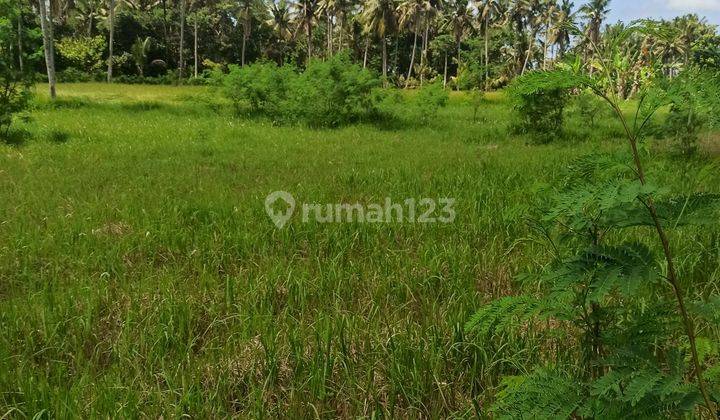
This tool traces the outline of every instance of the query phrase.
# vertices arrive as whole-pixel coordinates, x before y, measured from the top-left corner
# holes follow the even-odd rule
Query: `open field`
[[[59,100],[55,105],[40,97],[16,144],[0,146],[0,415],[31,417],[42,412],[49,418],[190,416],[202,419],[230,415],[241,417],[484,417],[501,379],[548,355],[530,333],[482,342],[464,334],[463,325],[475,310],[489,300],[514,293],[513,276],[548,263],[548,249],[526,221],[537,213],[539,186],[557,183],[572,159],[586,154],[626,150],[617,126],[605,117],[594,130],[575,115],[569,115],[569,140],[540,147],[508,133],[509,106],[502,94],[491,94],[476,117],[466,95],[453,93],[449,104],[423,128],[413,124],[413,110],[400,106],[401,121],[386,126],[358,125],[332,130],[272,126],[268,121],[235,118],[219,95],[204,87],[59,85]],[[307,224],[296,218],[281,231],[265,215],[264,198],[275,190],[290,191],[299,202],[338,203],[378,203],[386,199],[455,197],[457,218],[453,224]],[[720,225],[686,229],[672,233],[681,277],[695,296],[720,292]],[[690,161],[671,157],[666,147],[652,140],[645,151],[650,176],[679,193],[692,189],[720,194],[720,172],[702,169],[717,158],[710,154]],[[703,135],[708,150],[717,150],[717,133]],[[634,230],[638,239],[652,238],[652,232]]]

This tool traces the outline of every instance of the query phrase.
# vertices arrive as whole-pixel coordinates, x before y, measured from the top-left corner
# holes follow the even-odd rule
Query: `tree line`
[[[199,78],[205,70],[233,64],[245,65],[260,59],[303,66],[311,59],[326,59],[346,50],[357,63],[381,73],[388,84],[412,87],[439,76],[457,88],[498,88],[532,69],[550,69],[559,61],[574,58],[591,73],[598,62],[596,52],[606,37],[622,32],[627,25],[622,23],[608,24],[610,0],[592,0],[578,7],[570,0],[240,0],[41,0],[28,2],[18,1],[18,32],[38,28],[42,35],[45,60],[36,71],[47,72],[50,83],[54,84],[56,64],[61,77],[69,78],[90,75],[110,81],[117,76],[141,77],[171,75],[174,79]],[[720,61],[720,40],[715,27],[698,15],[687,15],[670,20],[654,22],[663,30],[633,36],[624,43],[624,62],[622,67],[629,86],[623,93],[630,94],[641,83],[643,67],[660,65],[666,74],[672,76],[688,65],[698,63],[717,65]],[[21,58],[23,37],[19,37],[17,55]],[[32,44],[32,35],[25,41]]]

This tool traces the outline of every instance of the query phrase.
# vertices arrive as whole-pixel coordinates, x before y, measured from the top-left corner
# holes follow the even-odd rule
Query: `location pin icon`
[[[268,215],[275,225],[280,229],[282,229],[293,215],[296,205],[295,199],[290,193],[283,191],[275,191],[267,196],[265,202],[265,209]],[[280,201],[284,201],[287,206],[286,211],[280,211],[276,210],[276,204]]]

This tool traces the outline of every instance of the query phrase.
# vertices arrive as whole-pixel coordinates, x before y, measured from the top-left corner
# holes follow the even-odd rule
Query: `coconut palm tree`
[[[109,0],[107,26],[108,24],[109,33],[107,71],[107,82],[110,83],[112,82],[113,70],[113,61],[114,59],[113,54],[114,40],[115,24],[114,20],[116,9],[116,0]]]
[[[309,62],[312,57],[312,32],[317,16],[319,8],[319,0],[300,0],[295,4],[296,10],[296,19],[298,23],[298,27],[304,28],[307,39],[307,61]]]
[[[291,23],[292,19],[291,9],[286,0],[279,0],[281,1],[271,3],[269,10],[271,18],[266,21],[266,23],[278,36],[282,40],[286,42],[290,41],[292,37]]]
[[[574,7],[574,3],[570,0],[563,0],[556,15],[555,20],[554,28],[552,32],[551,42],[553,46],[557,45],[558,49],[557,57],[561,59],[563,58],[571,42],[571,28],[576,26],[576,15],[573,11]]]
[[[96,29],[101,17],[107,13],[103,6],[103,0],[75,0],[73,7],[69,10],[70,22],[77,27],[82,28],[82,33],[87,36],[92,36],[96,34]]]
[[[238,20],[243,30],[242,36],[241,59],[241,67],[244,67],[245,63],[246,51],[247,42],[251,35],[252,29],[252,21],[254,17],[254,9],[256,5],[256,0],[239,0]]]
[[[325,17],[326,23],[326,56],[329,57],[333,54],[333,42],[334,24],[337,17],[338,9],[338,0],[319,0],[319,5],[318,14]]]
[[[292,28],[292,14],[290,5],[284,0],[270,3],[269,10],[270,18],[265,22],[273,31],[277,35],[278,41],[275,50],[277,54],[277,60],[279,64],[283,64],[286,51],[289,43],[293,40],[294,34]]]
[[[552,35],[559,12],[559,9],[557,4],[557,0],[544,0],[542,11],[542,19],[544,20],[545,30],[543,45],[543,62],[542,66],[543,70],[547,70],[548,54],[551,43]]]
[[[430,37],[430,29],[440,15],[440,12],[443,7],[443,0],[426,0],[424,7],[424,16],[425,32],[423,38],[423,45],[420,66],[420,84],[422,87],[425,71],[425,65],[428,59],[428,52]]]
[[[406,82],[406,88],[408,87],[412,73],[415,60],[417,46],[418,34],[421,30],[422,17],[425,10],[425,0],[406,0],[399,4],[397,10],[399,18],[399,25],[400,29],[404,29],[411,30],[414,34],[413,46],[411,56]]]
[[[352,11],[355,7],[354,0],[335,0],[335,9],[339,33],[338,50],[342,50],[344,47],[344,36],[346,28],[346,24],[351,16]]]
[[[597,46],[600,40],[602,24],[610,11],[609,6],[609,0],[590,0],[589,2],[581,7],[580,12],[587,21],[585,29],[585,37],[584,42],[586,46],[585,51],[585,62],[594,55],[593,51],[594,51],[593,45]]]
[[[490,29],[491,25],[499,18],[502,16],[501,9],[501,5],[498,0],[481,0],[476,2],[479,12],[479,17],[484,34],[484,48],[485,86],[486,90],[488,89],[489,79],[489,51]]]
[[[395,13],[396,9],[394,0],[369,0],[366,4],[362,14],[362,21],[364,25],[364,30],[367,35],[373,36],[381,41],[382,47],[382,71],[384,83],[387,87],[387,46],[386,37],[394,33],[397,29],[397,19]]]
[[[184,76],[185,63],[184,58],[184,49],[185,19],[187,7],[187,0],[180,0],[179,4],[180,10],[180,29],[179,48],[178,75],[178,79],[182,80]]]
[[[448,29],[452,32],[457,50],[457,67],[456,76],[459,76],[461,65],[461,51],[462,39],[468,30],[472,29],[474,16],[468,0],[455,0],[454,2],[448,5],[449,12],[446,19]]]
[[[44,52],[49,86],[50,96],[53,101],[56,97],[56,80],[55,71],[54,48],[52,13],[47,0],[40,0],[38,1]]]
[[[533,51],[535,49],[537,37],[544,23],[544,11],[546,4],[541,0],[518,0],[517,5],[518,9],[517,13],[520,13],[524,15],[524,22],[527,29],[526,33],[528,36],[526,39],[527,45],[527,49],[521,73],[524,74],[530,65]]]

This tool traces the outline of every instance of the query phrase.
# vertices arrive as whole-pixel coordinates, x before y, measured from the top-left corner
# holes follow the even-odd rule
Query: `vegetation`
[[[380,113],[379,106],[384,95],[375,88],[380,87],[380,80],[368,71],[357,65],[350,63],[347,57],[339,55],[326,62],[314,61],[302,73],[298,73],[290,66],[278,66],[273,63],[259,63],[244,67],[232,66],[227,76],[221,74],[217,75],[226,95],[233,103],[239,113],[247,112],[268,117],[275,122],[303,122],[315,127],[336,127],[340,125],[377,118]]]
[[[386,84],[401,87],[417,87],[439,76],[451,88],[488,90],[505,86],[518,76],[533,70],[548,70],[567,59],[578,58],[585,69],[591,71],[599,59],[592,45],[623,29],[623,23],[605,26],[610,4],[609,0],[595,0],[576,7],[571,1],[450,0],[440,1],[396,0],[360,1],[313,0],[296,2],[281,0],[249,0],[233,4],[211,0],[148,2],[133,0],[61,0],[48,10],[46,25],[41,25],[39,2],[29,2],[21,24],[36,31],[44,27],[48,64],[54,67],[55,46],[58,50],[57,71],[62,72],[69,67],[88,73],[87,80],[115,80],[115,76],[157,78],[172,73],[175,77],[163,79],[168,83],[201,77],[208,68],[204,63],[217,63],[223,67],[269,61],[304,68],[314,59],[327,60],[339,53],[346,54],[349,60],[382,75]],[[635,33],[622,44],[619,91],[626,97],[633,95],[643,80],[642,69],[652,62],[661,66],[665,75],[678,75],[684,67],[696,65],[718,66],[720,38],[714,27],[697,15],[687,15],[668,21],[656,21],[656,34]],[[575,39],[569,30],[574,24],[582,27]],[[32,66],[36,72],[47,73],[44,65],[38,63]],[[28,51],[37,51],[41,46],[35,41]]]
[[[618,60],[619,44],[636,30],[648,29],[642,26],[628,28],[607,41],[598,73],[588,75],[566,71],[536,72],[516,80],[524,97],[572,89],[589,89],[606,102],[623,125],[632,163],[625,166],[631,170],[618,171],[619,164],[597,159],[583,163],[546,218],[562,227],[558,245],[553,244],[558,254],[556,263],[547,267],[542,277],[530,284],[541,284],[544,297],[536,301],[527,295],[504,299],[479,310],[465,328],[471,331],[479,328],[485,334],[497,325],[515,327],[528,316],[577,327],[561,330],[567,334],[554,334],[553,340],[578,342],[578,352],[565,362],[542,365],[528,374],[509,379],[495,406],[495,411],[520,415],[530,413],[543,418],[579,416],[586,417],[680,417],[700,412],[711,417],[718,415],[712,395],[720,385],[715,377],[706,378],[706,370],[719,370],[718,360],[701,360],[697,342],[712,342],[718,339],[700,336],[694,320],[703,318],[712,325],[717,311],[714,300],[699,299],[688,303],[686,285],[682,284],[675,265],[675,255],[666,230],[682,224],[713,224],[720,208],[720,197],[704,194],[673,197],[660,201],[663,190],[649,179],[638,146],[652,117],[677,92],[688,92],[692,81],[680,79],[644,84],[631,119],[626,116],[615,92],[609,93],[607,87],[619,85]],[[664,273],[656,267],[656,259],[647,245],[625,240],[608,244],[609,232],[630,228],[646,227],[655,229],[665,265]],[[697,104],[684,94],[674,101],[695,109]],[[670,109],[669,125],[676,124],[677,105]],[[692,136],[696,127],[689,115],[687,129]],[[678,333],[686,354],[677,351]],[[576,372],[568,371],[567,366],[577,366]],[[716,103],[711,112],[720,110]],[[592,165],[601,169],[598,175]]]
[[[171,0],[156,3],[131,0],[83,0],[29,3],[0,0],[0,330],[0,412],[3,418],[185,417],[294,418],[720,418],[720,170],[720,38],[715,27],[695,15],[606,25],[610,0],[592,0],[576,6],[568,0],[444,0],[300,0],[296,2]],[[388,222],[310,220],[298,210],[281,227],[271,220],[273,197],[283,198],[292,210],[303,204],[369,207],[401,201],[415,219],[418,203],[453,202],[456,220],[446,223]],[[47,78],[49,92],[30,83],[40,73]]]
[[[562,221],[555,230],[559,235],[573,213],[562,204],[588,190],[587,211],[573,216],[578,223],[599,223],[592,212],[615,181],[627,213],[637,209],[630,199],[651,190],[637,188],[631,172],[609,159],[605,167],[583,156],[599,153],[627,161],[616,121],[604,115],[591,130],[572,109],[566,113],[566,135],[586,142],[527,145],[524,136],[505,135],[514,112],[503,94],[486,94],[473,124],[475,109],[465,94],[454,93],[423,128],[414,126],[417,113],[412,96],[390,110],[403,120],[396,129],[355,124],[327,132],[298,127],[270,126],[263,120],[238,120],[225,100],[206,87],[109,86],[88,84],[60,86],[56,103],[40,97],[32,121],[18,123],[33,136],[22,146],[0,148],[2,221],[0,262],[2,285],[0,383],[3,411],[26,416],[45,410],[59,417],[107,413],[188,414],[199,417],[228,415],[353,416],[475,416],[519,398],[506,384],[531,366],[552,356],[555,377],[593,385],[583,366],[599,378],[601,368],[578,354],[586,347],[567,345],[558,334],[590,339],[550,320],[513,330],[496,327],[489,336],[464,332],[463,325],[482,303],[553,283],[528,283],[530,289],[518,288],[511,280],[517,272],[536,271],[555,259],[553,248],[535,239],[536,228],[521,221],[539,208],[559,208],[543,222]],[[697,405],[697,393],[684,377],[689,361],[679,325],[665,288],[651,231],[620,226],[602,236],[605,253],[645,243],[645,254],[629,253],[622,261],[646,261],[630,291],[597,288],[599,281],[588,284],[598,299],[612,303],[603,309],[603,354],[610,354],[635,332],[624,322],[658,319],[657,330],[648,331],[674,359],[648,359],[663,369],[634,406],[643,407],[668,385],[663,407],[681,410],[675,402],[681,394]],[[458,201],[458,220],[452,225],[306,225],[297,217],[281,232],[264,215],[263,196],[290,185],[297,200],[379,202],[386,197],[429,197],[452,194]],[[699,227],[684,224],[669,234],[675,249],[684,252],[677,268],[700,332],[698,347],[705,367],[716,362],[717,322],[704,319],[715,314],[718,243],[716,222]],[[703,161],[679,162],[659,146],[642,152],[654,162],[648,170],[664,189],[657,203],[685,194],[689,182],[705,193],[720,194],[717,171],[706,169]],[[558,243],[558,269],[584,254],[576,253],[589,237],[573,235]],[[652,372],[650,364],[641,370],[617,369],[617,386]],[[603,399],[619,410],[634,404],[608,387]],[[528,194],[538,182],[557,186],[561,193]],[[621,262],[610,260],[585,279],[598,279]],[[647,352],[646,341],[627,343]],[[589,388],[573,386],[568,398]],[[708,387],[715,374],[707,368]],[[695,211],[685,215],[712,217]]]
[[[20,13],[16,5],[10,1],[2,0],[0,4],[0,52],[0,141],[8,141],[11,125],[15,116],[26,109],[29,96],[30,77],[23,67],[23,63],[29,64],[29,57],[23,52],[18,50],[19,41],[21,36],[27,36],[22,28],[14,25]]]

